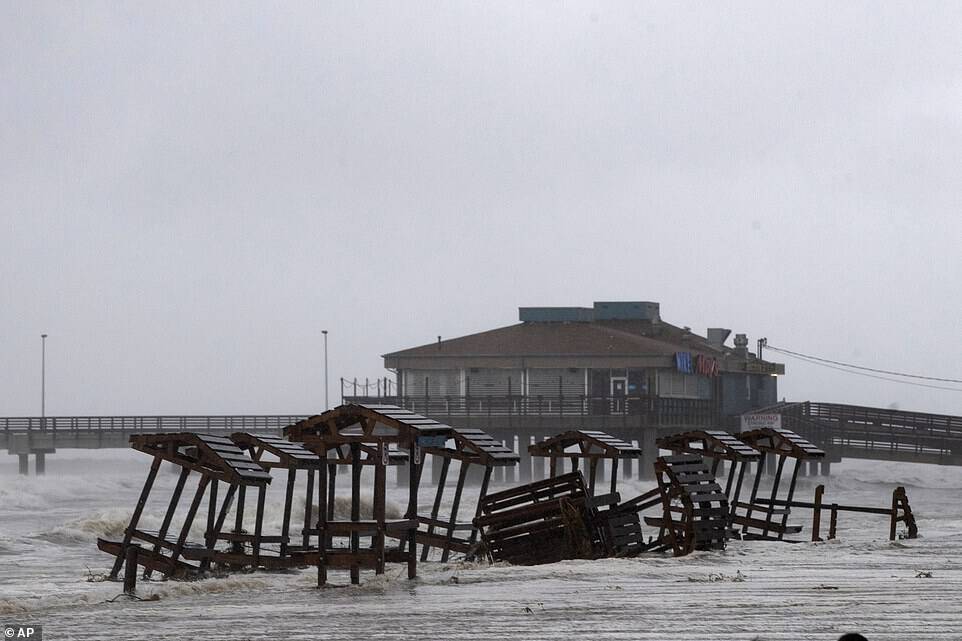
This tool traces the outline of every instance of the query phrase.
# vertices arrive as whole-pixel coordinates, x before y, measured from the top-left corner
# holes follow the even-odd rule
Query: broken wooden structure
[[[417,520],[422,527],[417,534],[418,541],[422,544],[421,561],[427,561],[432,546],[441,549],[441,561],[447,562],[452,551],[467,555],[472,554],[477,542],[478,531],[473,521],[459,522],[458,517],[462,498],[471,464],[483,467],[481,482],[476,503],[477,508],[474,517],[480,515],[481,504],[486,495],[494,467],[515,466],[521,459],[515,452],[481,430],[468,428],[451,428],[449,434],[422,439],[424,455],[430,455],[440,460],[440,468],[435,497],[429,516],[418,515]],[[446,488],[447,477],[452,460],[460,462],[450,513],[442,519],[440,510]]]
[[[655,468],[663,514],[659,517],[645,517],[645,523],[659,528],[658,540],[665,549],[670,548],[675,556],[682,556],[697,550],[723,550],[729,537],[729,515],[728,500],[703,458],[696,454],[683,454],[656,458]]]
[[[418,491],[423,463],[421,442],[434,444],[433,439],[450,434],[452,427],[395,406],[346,404],[284,428],[285,436],[291,441],[301,443],[328,460],[328,470],[336,474],[336,467],[330,465],[329,453],[336,452],[339,459],[351,467],[351,512],[349,521],[333,519],[333,493],[328,494],[328,476],[320,474],[318,494],[320,499],[317,529],[308,533],[318,536],[318,585],[326,585],[328,569],[350,569],[351,583],[359,583],[360,569],[373,569],[376,574],[383,574],[388,561],[407,563],[409,579],[415,578],[417,564],[416,545],[418,525]],[[386,519],[386,469],[391,463],[392,446],[409,452],[408,504],[403,519]],[[365,465],[373,468],[374,477],[371,519],[361,519],[362,470]],[[385,542],[389,538],[400,541],[396,548],[388,548]],[[368,540],[361,546],[361,538]]]
[[[790,513],[800,467],[806,461],[825,458],[825,452],[794,432],[780,428],[761,428],[736,434],[736,438],[760,452],[774,455],[776,459],[776,468],[771,478],[770,496],[765,502],[759,501],[758,493],[764,465],[758,465],[749,500],[745,502],[737,501],[733,507],[731,521],[734,526],[741,526],[741,537],[750,539],[783,540],[786,534],[796,534],[801,531],[801,526],[787,524]],[[779,492],[786,460],[792,460],[792,474],[785,499],[779,499]],[[780,507],[777,501],[782,501],[786,504]]]
[[[734,518],[736,508],[739,504],[741,492],[746,472],[751,463],[761,460],[761,453],[729,433],[718,430],[694,430],[675,434],[657,439],[658,448],[669,450],[674,454],[689,454],[701,456],[711,460],[711,473],[717,478],[720,462],[725,461],[729,462],[725,490],[725,494],[728,499],[730,513],[729,520]]]
[[[519,565],[534,565],[579,558],[597,558],[606,555],[602,531],[598,526],[597,511],[580,472],[576,471],[487,495],[480,502],[481,515],[474,520],[480,529],[484,554],[492,561],[503,561]]]
[[[311,544],[310,532],[314,529],[313,516],[313,495],[316,473],[322,468],[322,460],[318,455],[299,444],[272,435],[261,435],[238,432],[230,436],[231,441],[246,453],[263,468],[269,471],[281,469],[286,470],[286,485],[281,532],[276,535],[264,535],[262,522],[255,524],[255,532],[261,532],[257,548],[263,552],[263,544],[277,544],[276,557],[268,560],[267,567],[279,567],[311,564],[318,551],[317,547]],[[245,558],[245,545],[249,540],[243,527],[246,493],[242,486],[238,491],[235,518],[235,530],[231,533],[219,534],[218,538],[231,541],[231,559],[222,557],[215,560],[229,561],[233,566],[254,564],[254,560]],[[306,486],[303,497],[304,503],[303,526],[300,533],[299,543],[292,543],[291,524],[298,470],[306,472]],[[263,521],[263,512],[259,509],[255,518]],[[261,555],[257,565],[266,559]]]
[[[889,529],[889,540],[894,541],[897,537],[898,523],[904,523],[906,530],[904,538],[913,539],[918,537],[918,528],[904,487],[900,486],[893,491],[891,505],[885,508],[847,505],[825,502],[824,495],[824,485],[818,485],[815,490],[815,497],[813,503],[797,501],[776,500],[773,505],[791,508],[805,508],[813,510],[811,541],[815,542],[822,541],[821,534],[821,520],[822,510],[828,510],[830,519],[827,539],[836,539],[838,512],[844,512],[874,514],[888,517]],[[768,499],[759,499],[759,503],[768,503]]]
[[[270,475],[227,438],[202,434],[174,433],[133,435],[129,438],[133,448],[151,455],[153,460],[135,509],[121,541],[98,539],[98,548],[117,557],[109,574],[112,579],[116,578],[123,564],[128,549],[135,541],[145,544],[136,556],[137,562],[145,568],[145,579],[155,570],[167,578],[194,578],[209,569],[214,558],[215,544],[220,539],[223,526],[235,494],[251,488],[257,492],[258,527],[244,539],[252,544],[251,557],[255,566],[259,564],[262,519],[266,486],[271,480]],[[166,460],[181,469],[158,532],[140,529],[139,523],[160,466]],[[176,536],[172,538],[169,534],[187,479],[193,472],[199,476],[197,487]],[[209,498],[204,542],[188,542],[188,535],[205,495]],[[228,488],[218,509],[218,490],[222,483]]]
[[[606,460],[610,460],[610,486],[609,493],[617,492],[618,463],[622,459],[641,459],[642,450],[605,432],[590,430],[571,430],[530,445],[528,449],[530,455],[550,458],[550,476],[555,477],[559,472],[559,460],[563,466],[564,459],[570,460],[571,471],[578,471],[580,461],[587,461],[588,468],[587,473],[588,493],[594,496],[599,462]]]

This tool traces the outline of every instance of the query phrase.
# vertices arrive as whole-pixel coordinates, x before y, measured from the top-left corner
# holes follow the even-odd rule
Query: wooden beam
[[[441,562],[447,562],[450,554],[450,546],[453,538],[459,510],[461,498],[466,480],[469,467],[469,463],[462,461],[460,467],[456,489],[448,522],[448,530],[445,544],[442,553]]]
[[[281,534],[285,537],[289,537],[293,497],[296,479],[296,468],[290,466],[287,470],[287,483],[285,497],[285,501]],[[286,556],[289,543],[283,542],[280,546],[280,556]],[[310,503],[310,496],[308,495],[307,503]]]
[[[113,566],[109,575],[111,579],[116,579],[125,558],[127,548],[130,544],[133,532],[137,527],[140,518],[154,482],[162,460],[160,456],[154,456],[152,463],[133,514],[125,532],[120,551],[116,558]]]
[[[448,456],[442,459],[435,499],[433,505],[432,510],[430,515],[432,519],[437,519],[439,514],[440,506],[444,493],[447,475],[451,460]],[[430,543],[426,542],[422,544],[421,562],[427,561],[430,548]],[[434,531],[434,525],[429,525],[427,529],[427,535],[432,535]]]
[[[153,554],[157,556],[162,546],[162,542],[165,538],[170,526],[175,511],[179,502],[185,483],[190,472],[189,468],[183,467],[174,490],[171,496],[165,516],[158,534],[158,540],[153,549]],[[149,579],[153,570],[145,566],[145,570],[143,574],[143,579]]]

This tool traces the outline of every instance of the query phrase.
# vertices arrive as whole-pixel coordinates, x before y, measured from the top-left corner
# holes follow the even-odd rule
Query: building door
[[[623,413],[626,409],[625,405],[627,388],[627,377],[611,377],[610,389],[611,401],[611,409],[612,413]]]

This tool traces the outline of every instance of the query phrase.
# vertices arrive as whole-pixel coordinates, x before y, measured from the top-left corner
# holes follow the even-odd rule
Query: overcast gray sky
[[[1,1],[0,18],[0,416],[40,413],[40,332],[48,332],[47,414],[216,413],[312,412],[323,407],[322,329],[329,329],[332,398],[338,377],[383,376],[381,353],[512,323],[521,305],[589,305],[595,300],[660,300],[664,319],[697,330],[719,325],[800,352],[908,372],[962,379],[962,6],[958,3],[413,3],[50,3]],[[962,414],[962,394],[860,378],[786,359],[780,395]]]

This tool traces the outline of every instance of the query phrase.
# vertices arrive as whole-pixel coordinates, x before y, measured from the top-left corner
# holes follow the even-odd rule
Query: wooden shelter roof
[[[612,458],[633,458],[641,455],[641,449],[604,432],[591,430],[575,430],[565,432],[530,445],[528,449],[530,454],[538,456],[550,456]],[[577,445],[580,451],[574,452],[565,452],[566,448]]]
[[[758,460],[761,456],[760,452],[736,438],[730,433],[719,430],[695,430],[675,434],[659,438],[656,442],[659,448],[670,450],[674,452],[695,454],[713,458],[724,459],[732,461]]]
[[[250,451],[253,457],[255,451],[267,452],[278,457],[278,462],[260,460],[262,456],[256,456],[259,464],[266,468],[276,467],[289,469],[316,468],[322,464],[320,456],[299,443],[295,443],[276,436],[253,434],[242,432],[231,434],[230,439],[242,449]]]
[[[507,466],[517,464],[520,460],[520,456],[502,443],[481,430],[473,428],[451,428],[451,433],[446,436],[445,441],[453,439],[453,446],[425,446],[423,451],[434,455],[447,457],[488,466]],[[445,437],[437,437],[438,441]]]
[[[261,465],[253,460],[228,438],[206,434],[186,433],[136,434],[130,437],[131,446],[135,449],[160,458],[218,480],[240,485],[259,485],[269,483],[272,477]]]
[[[821,458],[825,456],[825,452],[807,440],[792,431],[780,428],[762,428],[754,430],[735,434],[738,439],[760,451],[786,455],[798,459],[808,459]]]
[[[419,436],[442,436],[450,434],[453,429],[449,426],[402,408],[392,405],[358,404],[349,403],[307,418],[284,428],[284,434],[289,440],[298,442],[323,441],[328,444],[378,441],[404,443],[414,442]]]
[[[341,443],[325,446],[326,464],[350,465],[353,461],[352,454],[349,444]],[[378,449],[376,445],[360,444],[359,448],[360,458],[361,465],[373,464],[377,462]],[[404,464],[408,462],[409,456],[407,452],[401,451],[393,447],[387,447],[387,453],[388,459],[386,464],[391,466]],[[307,444],[313,451],[317,451],[321,448],[319,443]]]

